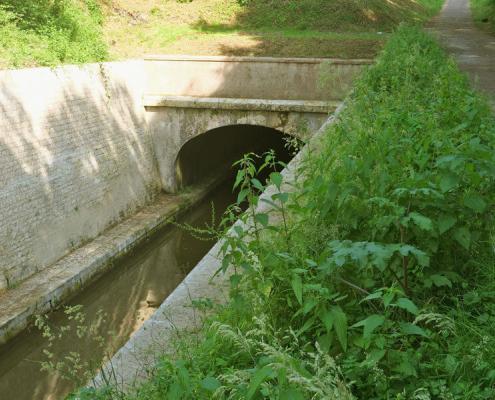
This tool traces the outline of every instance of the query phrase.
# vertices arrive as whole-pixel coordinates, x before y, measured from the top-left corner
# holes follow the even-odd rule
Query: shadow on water
[[[86,318],[85,324],[90,325],[98,318],[99,310],[105,312],[106,318],[99,331],[104,333],[104,352],[112,354],[127,341],[131,334],[135,332],[182,280],[213,245],[213,241],[198,240],[182,229],[170,226],[165,228],[116,264],[111,270],[72,299],[66,305],[82,305]],[[52,372],[40,372],[40,361],[46,359],[42,351],[47,348],[47,342],[35,328],[30,328],[0,348],[0,398],[11,400],[60,400],[74,389],[75,384]],[[241,126],[211,131],[201,136],[201,140],[191,141],[179,158],[188,161],[192,168],[183,167],[187,185],[203,180],[207,172],[217,171],[225,173],[225,166],[246,151],[263,152],[273,148],[280,160],[289,161],[291,155],[284,149],[283,134],[272,129]],[[232,189],[232,179],[227,179],[224,184],[179,220],[199,228],[211,223],[213,203],[217,217],[236,199]],[[78,352],[83,360],[101,361],[103,357],[102,350],[95,347],[94,340],[78,339],[72,330],[51,349],[56,360],[72,351]],[[68,324],[63,311],[55,311],[50,316],[51,325],[56,328]],[[224,139],[226,147],[218,146],[218,139]]]

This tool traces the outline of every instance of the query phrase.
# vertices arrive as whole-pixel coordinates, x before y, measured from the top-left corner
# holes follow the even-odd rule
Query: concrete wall
[[[147,78],[146,94],[159,94],[196,96],[205,97],[298,100],[342,100],[349,90],[355,78],[366,65],[370,64],[370,60],[349,60],[310,58],[226,57],[156,56],[148,56],[145,63]]]
[[[153,57],[149,60],[62,67],[0,71],[0,291],[42,270],[148,202],[161,188],[174,193],[177,187],[175,170],[177,157],[183,145],[192,138],[209,130],[227,125],[250,124],[274,128],[296,136],[304,130],[315,131],[335,105],[334,99],[343,99],[355,77],[369,61],[361,60],[286,59],[237,57]],[[174,96],[209,97],[198,102],[188,100],[194,107],[179,106],[184,99],[163,98],[166,94]],[[143,97],[152,98],[158,94],[158,106],[144,108]]]
[[[147,117],[153,139],[153,143],[160,173],[161,183],[165,191],[172,193],[176,192],[180,186],[177,177],[177,157],[184,144],[201,134],[220,127],[240,125],[252,125],[273,128],[290,135],[298,136],[307,132],[315,132],[327,118],[329,114],[313,113],[303,113],[231,110],[219,112],[212,109],[204,109],[161,107],[148,107],[147,112]],[[226,153],[229,148],[225,148]],[[250,140],[249,136],[246,140]]]
[[[88,65],[83,67],[70,66],[51,70],[47,68],[0,71],[0,289],[14,284],[51,264],[82,243],[95,237],[110,225],[118,221],[149,201],[159,187],[159,179],[154,160],[151,137],[148,131],[141,101],[144,83],[143,64],[139,60],[129,62]]]

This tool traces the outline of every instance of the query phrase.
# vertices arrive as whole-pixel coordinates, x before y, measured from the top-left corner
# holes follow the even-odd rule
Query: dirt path
[[[495,36],[486,33],[477,28],[473,22],[469,5],[469,0],[447,0],[440,14],[431,21],[428,28],[436,34],[449,52],[455,57],[460,67],[463,71],[467,72],[475,86],[487,94],[491,99],[495,111]]]

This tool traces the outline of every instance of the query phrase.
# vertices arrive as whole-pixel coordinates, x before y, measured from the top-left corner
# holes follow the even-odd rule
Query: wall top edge
[[[350,59],[328,58],[294,58],[276,57],[230,56],[204,56],[182,55],[158,55],[147,55],[142,58],[146,61],[186,61],[209,62],[236,62],[240,63],[244,62],[277,63],[288,63],[311,64],[319,64],[325,62],[329,62],[333,64],[352,65],[366,65],[371,64],[375,61],[371,59]]]
[[[41,71],[45,70],[54,72],[58,71],[67,70],[71,70],[76,69],[81,70],[98,67],[101,65],[106,65],[110,66],[114,65],[137,64],[142,63],[143,59],[136,59],[117,60],[113,60],[98,62],[75,64],[63,64],[52,66],[39,66],[19,68],[12,68],[0,69],[0,74],[4,74],[27,71]]]

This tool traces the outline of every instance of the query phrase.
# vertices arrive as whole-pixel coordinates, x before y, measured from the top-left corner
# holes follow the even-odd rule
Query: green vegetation
[[[476,22],[481,26],[495,32],[495,0],[471,0],[471,8],[475,22]]]
[[[119,58],[137,56],[136,51],[144,51],[150,53],[182,53],[240,55],[353,57],[373,57],[381,47],[386,37],[382,32],[390,32],[401,22],[422,23],[439,10],[442,0],[397,0],[393,2],[382,0],[195,0],[185,2],[174,0],[153,0],[142,4],[125,0],[112,1],[113,12],[108,21],[107,36],[112,42],[112,54]],[[138,50],[132,43],[139,43]],[[129,42],[129,37],[135,38]]]
[[[101,34],[101,25],[103,21],[103,15],[96,0],[3,0],[0,5],[0,67],[13,67],[47,65],[56,65],[62,63],[79,63],[104,60],[107,56],[107,50]]]
[[[442,0],[199,0],[186,1],[172,0],[3,0],[0,6],[0,68],[85,62],[139,57],[147,53],[160,53],[291,56],[310,57],[314,56],[352,58],[374,57],[381,48],[389,33],[401,22],[421,24],[439,10]]]
[[[320,140],[318,153],[307,152],[291,195],[285,191],[280,173],[272,172],[268,181],[277,189],[268,201],[277,209],[275,215],[255,212],[263,185],[256,177],[259,171],[271,170],[276,164],[269,153],[260,168],[255,168],[255,155],[246,155],[240,162],[235,186],[239,189],[238,204],[247,200],[250,208],[240,217],[254,221],[251,228],[239,224],[225,237],[223,270],[230,270],[230,299],[225,306],[217,306],[198,335],[185,335],[177,342],[176,355],[164,356],[152,380],[143,385],[131,399],[391,399],[495,399],[495,267],[493,219],[495,188],[495,121],[486,102],[470,89],[466,78],[430,37],[415,28],[402,27],[394,34],[376,63],[359,82],[339,119]],[[122,398],[112,387],[103,392],[83,391],[78,398]],[[236,218],[232,213],[225,218],[229,222]]]

